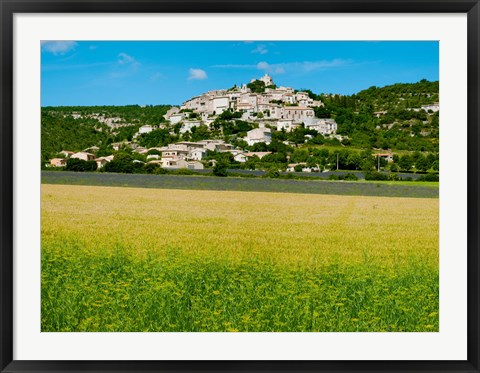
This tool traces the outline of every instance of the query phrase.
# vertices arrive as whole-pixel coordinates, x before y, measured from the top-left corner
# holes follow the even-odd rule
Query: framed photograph
[[[1,163],[1,317],[0,368],[1,372],[74,371],[314,371],[479,372],[479,243],[478,222],[479,26],[479,1],[309,1],[305,2],[131,1],[28,2],[1,0]]]

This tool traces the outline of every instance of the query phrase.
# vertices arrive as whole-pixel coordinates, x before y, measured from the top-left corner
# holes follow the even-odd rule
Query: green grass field
[[[43,332],[62,331],[203,331],[313,331],[317,332],[374,331],[439,331],[438,199],[353,196],[289,193],[154,189],[42,184],[42,304],[41,323]]]

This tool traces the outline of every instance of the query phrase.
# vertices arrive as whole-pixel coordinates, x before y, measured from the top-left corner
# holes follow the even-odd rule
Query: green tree
[[[362,171],[371,171],[375,169],[375,161],[373,157],[368,157],[370,158],[363,158],[360,164],[360,167]]]
[[[127,173],[133,173],[135,170],[135,166],[133,162],[134,157],[133,159],[132,155],[125,152],[118,152],[114,157],[112,161],[108,163],[104,166],[106,172]]]
[[[194,127],[191,130],[191,141],[198,141],[208,139],[210,136],[209,128],[205,125],[200,125],[202,126]]]
[[[268,151],[268,147],[266,143],[264,142],[258,142],[260,143],[255,143],[252,147],[251,145],[251,150],[255,152],[264,152]]]
[[[240,112],[233,112],[229,109],[227,109],[220,114],[217,119],[222,120],[231,120],[237,118],[237,119],[242,117],[242,113]]]
[[[149,148],[154,147],[164,146],[170,143],[172,143],[178,140],[178,137],[171,135],[169,129],[158,129],[152,131],[148,133],[142,134],[138,139],[138,143],[142,146]]]
[[[147,155],[160,155],[162,154],[159,150],[155,149],[150,149],[149,151],[148,149]]]
[[[256,80],[252,82],[246,85],[253,93],[263,93],[265,90],[265,84],[264,82],[259,80]]]
[[[250,157],[243,165],[243,168],[249,170],[256,170],[256,166],[260,161],[260,159],[256,156],[252,156],[254,157]]]
[[[389,166],[391,172],[399,172],[400,170],[397,164],[395,163],[390,164],[390,168]]]
[[[212,170],[214,175],[220,177],[226,177],[228,174],[227,170],[228,166],[228,164],[223,160],[218,160]]]
[[[267,172],[266,176],[269,178],[278,178],[280,177],[280,173],[278,169],[271,167]]]
[[[419,171],[427,171],[429,168],[429,163],[426,156],[421,156],[416,160],[415,164],[415,168]]]
[[[398,165],[402,171],[409,171],[411,170],[413,166],[413,162],[411,157],[407,154],[399,157]]]
[[[94,161],[86,161],[81,159],[73,158],[69,158],[66,163],[66,167],[64,168],[68,171],[83,172],[88,172],[95,171],[97,168],[97,163]]]
[[[359,153],[355,152],[349,152],[346,162],[347,169],[351,169],[358,170],[361,166],[362,159]]]

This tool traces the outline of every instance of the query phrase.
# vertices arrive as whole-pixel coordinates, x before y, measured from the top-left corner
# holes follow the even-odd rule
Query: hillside
[[[164,105],[156,106],[146,106],[42,107],[42,165],[63,150],[78,152],[95,146],[100,149],[94,151],[96,158],[116,153],[111,144],[124,143],[123,150],[134,154],[128,158],[147,162],[146,154],[152,154],[149,149],[168,146],[177,142],[221,141],[233,150],[226,153],[212,151],[203,155],[202,161],[207,168],[214,161],[226,162],[229,167],[266,170],[277,169],[286,170],[288,164],[297,164],[296,168],[357,170],[388,169],[392,171],[438,170],[439,125],[438,82],[423,81],[408,84],[400,83],[383,87],[371,87],[349,96],[334,94],[317,94],[308,89],[296,90],[286,87],[277,87],[266,74],[266,83],[258,84],[259,80],[254,80],[249,85],[256,88],[257,93],[246,86],[208,92],[202,96],[192,98],[179,108]],[[220,112],[200,110],[208,99],[220,105],[226,94],[232,96],[269,97],[270,103],[260,104],[247,112],[228,108]],[[303,121],[297,118],[297,124],[285,129],[283,113],[297,110],[314,113],[314,118]],[[270,154],[258,156],[236,156],[250,152],[265,152]],[[376,162],[371,154],[389,154]],[[256,130],[263,136],[260,140],[251,138]],[[271,110],[281,110],[283,115],[274,117]],[[289,101],[293,97],[297,98],[296,106]],[[277,99],[278,92],[283,92],[282,100]],[[239,107],[251,105],[239,103]]]
[[[359,93],[353,96],[359,102],[373,106],[374,111],[407,109],[412,108],[418,108],[423,105],[427,105],[433,102],[439,102],[439,81],[432,82],[425,80],[416,83],[400,83],[383,87],[377,87],[373,86],[365,90],[360,91]]]
[[[100,156],[109,154],[108,145],[115,142],[130,141],[141,125],[156,125],[165,121],[163,116],[171,106],[142,106],[135,105],[129,106],[116,106],[46,107],[42,108],[41,128],[41,139],[42,163],[53,157],[63,150],[80,151],[93,146],[100,147]]]
[[[438,152],[439,126],[439,113],[431,110],[422,110],[422,106],[439,102],[439,82],[431,82],[423,80],[417,83],[400,83],[379,88],[372,87],[350,96],[325,94],[315,95],[310,91],[311,98],[322,100],[324,106],[316,109],[317,116],[330,117],[335,119],[338,125],[337,134],[346,136],[350,139],[343,143],[355,147],[413,151],[421,151]]]

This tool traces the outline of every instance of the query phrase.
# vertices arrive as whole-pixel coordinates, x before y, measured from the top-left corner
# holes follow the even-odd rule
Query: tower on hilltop
[[[262,81],[265,85],[266,86],[272,85],[274,84],[271,76],[266,73],[264,73],[266,74],[262,77],[258,79],[253,79],[249,82],[252,83],[256,80]]]
[[[267,86],[272,85],[273,83],[272,77],[270,76],[266,73],[264,76],[259,79],[259,80],[264,82],[266,87]]]

